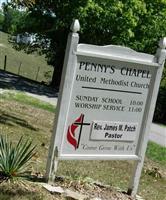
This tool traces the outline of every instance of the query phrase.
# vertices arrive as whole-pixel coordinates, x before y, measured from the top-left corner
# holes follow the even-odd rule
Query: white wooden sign
[[[59,146],[59,157],[67,159],[73,158],[80,159],[113,159],[125,159],[137,159],[138,157],[136,150],[141,130],[145,109],[150,88],[150,82],[156,73],[156,66],[142,65],[137,63],[117,60],[120,58],[103,58],[102,54],[100,59],[93,55],[90,56],[84,55],[83,48],[86,50],[86,45],[79,45],[77,51],[77,61],[75,64],[73,76],[71,77],[73,81],[70,96],[70,98],[66,120],[62,135],[61,146]],[[93,54],[99,48],[96,46],[88,46]],[[106,49],[114,50],[114,46],[104,47],[103,55]]]
[[[84,44],[78,44],[78,34],[76,33],[79,29],[79,23],[76,19],[72,27],[72,31],[69,35],[65,58],[59,98],[54,130],[51,141],[50,150],[48,158],[46,178],[49,179],[56,167],[58,159],[100,159],[104,160],[108,159],[131,160],[136,160],[136,165],[129,189],[129,193],[136,194],[138,183],[137,179],[139,179],[143,163],[148,137],[147,137],[154,110],[158,90],[163,66],[165,59],[165,46],[166,40],[161,40],[159,48],[155,56],[136,52],[131,49],[124,47],[111,45],[109,46],[99,46]]]

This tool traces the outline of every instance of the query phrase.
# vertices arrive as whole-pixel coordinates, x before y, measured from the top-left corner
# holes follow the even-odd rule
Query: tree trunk
[[[57,52],[55,63],[54,68],[52,79],[50,86],[54,88],[55,88],[59,89],[61,78],[62,71],[64,59],[64,50]]]
[[[54,67],[53,75],[52,78],[50,86],[53,88],[59,89],[61,78],[62,68],[58,67],[60,68]]]

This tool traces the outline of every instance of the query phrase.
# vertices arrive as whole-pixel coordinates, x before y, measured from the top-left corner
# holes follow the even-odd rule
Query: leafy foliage
[[[2,25],[4,21],[4,16],[2,11],[0,9],[0,29],[2,29]]]
[[[0,170],[4,177],[12,178],[17,176],[21,176],[26,172],[27,162],[31,159],[34,154],[34,151],[35,147],[32,147],[32,142],[28,140],[27,139],[24,143],[22,136],[20,139],[16,145],[17,146],[13,146],[13,142],[9,141],[7,137],[3,137],[1,134],[0,139]]]
[[[79,19],[81,25],[80,38],[80,42],[87,43],[97,44],[101,45],[114,44],[127,46],[139,51],[143,51],[149,53],[155,53],[158,41],[162,37],[166,35],[166,26],[163,25],[166,23],[166,0],[156,0],[152,1],[148,0],[125,0],[127,1],[119,0],[107,0],[103,1],[99,0],[63,0],[63,2],[58,0],[20,0],[13,0],[13,5],[21,4],[27,7],[26,14],[17,25],[17,27],[14,32],[16,33],[25,32],[38,33],[39,39],[43,38],[40,45],[43,49],[42,53],[46,54],[47,62],[55,67],[55,72],[53,78],[53,82],[57,84],[55,80],[60,80],[59,72],[61,73],[68,32],[71,23],[73,19]],[[48,38],[51,44],[48,47],[48,44]],[[34,51],[34,46],[30,48]]]
[[[28,7],[33,5],[34,3],[35,5],[35,0],[22,0],[24,1],[20,0],[11,0],[12,2],[21,6],[28,6]]]
[[[12,8],[5,4],[3,4],[3,22],[1,21],[2,26],[2,30],[5,32],[12,34],[16,32],[17,31],[17,27],[19,23],[20,25],[21,19],[24,17],[25,13],[23,12],[19,12],[21,11]]]
[[[166,125],[166,84],[164,88],[163,86],[160,87],[158,96],[157,103],[154,115],[154,121],[158,123],[161,123]]]

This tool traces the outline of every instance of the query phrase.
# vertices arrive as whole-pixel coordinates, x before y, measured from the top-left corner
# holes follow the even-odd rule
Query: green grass
[[[27,54],[23,51],[18,51],[11,47],[13,45],[8,42],[8,34],[1,32],[0,33],[0,69],[4,69],[4,59],[6,54],[7,56],[7,63],[6,70],[13,73],[18,74],[19,68],[21,64],[20,75],[29,78],[33,80],[36,80],[38,68],[40,67],[40,70],[38,76],[37,81],[41,82],[42,81],[46,82],[51,80],[53,69],[51,66],[47,65],[47,63],[44,57],[45,56],[40,56],[36,54]],[[48,81],[44,76],[45,73],[47,72],[50,71],[50,77]]]
[[[42,101],[41,101],[36,98],[29,96],[22,92],[4,92],[4,93],[0,95],[0,97],[7,100],[20,102],[20,103],[33,106],[34,107],[49,111],[49,112],[53,112],[54,114],[55,110],[55,106],[51,105],[53,104],[46,103]]]
[[[166,148],[159,145],[155,143],[151,142],[150,141],[146,152],[147,157],[154,161],[158,162],[164,165],[166,165]]]

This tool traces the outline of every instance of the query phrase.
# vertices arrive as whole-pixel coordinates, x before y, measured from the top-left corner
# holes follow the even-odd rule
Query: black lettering
[[[81,67],[85,65],[85,62],[82,62],[81,60],[79,68],[79,69],[83,68]]]

